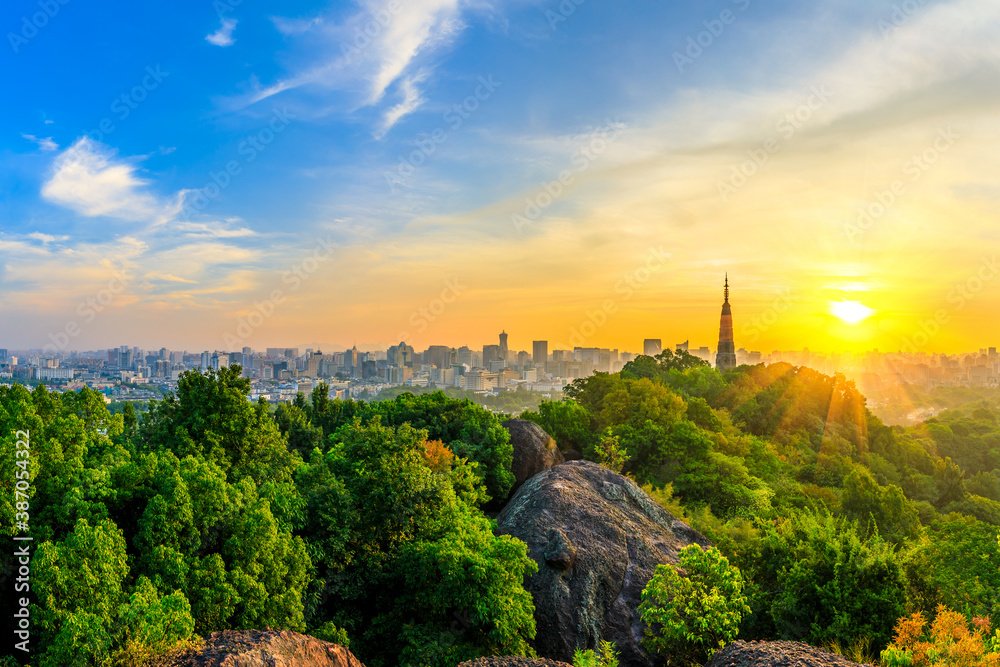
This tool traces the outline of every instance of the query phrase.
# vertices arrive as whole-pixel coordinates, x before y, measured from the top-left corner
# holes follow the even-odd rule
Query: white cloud
[[[238,22],[237,19],[224,18],[220,28],[215,32],[206,36],[205,40],[214,45],[224,47],[233,45],[236,41],[232,38],[232,34]]]
[[[375,133],[375,138],[380,139],[397,123],[404,117],[412,113],[426,101],[417,87],[418,83],[423,82],[427,77],[427,70],[423,70],[412,77],[408,77],[401,82],[400,88],[403,98],[401,102],[387,110],[384,115],[382,124]]]
[[[425,100],[415,85],[429,77],[431,67],[427,60],[430,55],[450,45],[465,27],[462,17],[463,10],[470,4],[466,0],[362,0],[360,10],[345,20],[335,24],[320,18],[301,20],[272,19],[277,29],[287,36],[298,37],[304,41],[319,39],[326,44],[325,54],[317,63],[315,41],[309,41],[308,61],[295,73],[267,87],[255,87],[255,92],[243,100],[242,104],[252,104],[285,91],[308,85],[353,92],[361,91],[354,108],[378,105],[393,86],[398,86],[402,101],[384,112],[376,136],[380,136],[401,118],[419,108]]]
[[[389,16],[382,31],[367,49],[359,50],[362,61],[361,68],[367,71],[370,83],[370,97],[367,103],[374,104],[380,100],[389,86],[404,74],[413,62],[420,56],[450,43],[465,26],[460,19],[460,0],[418,0],[402,3],[383,0],[370,3],[368,9],[371,17]],[[400,7],[397,12],[391,13],[390,6]],[[356,52],[348,51],[344,58],[348,59]],[[351,35],[352,41],[346,43],[357,48]]]
[[[41,150],[46,151],[53,151],[58,150],[59,146],[53,141],[51,137],[40,138],[30,134],[26,134],[22,133],[22,137],[31,141],[38,145]]]
[[[276,29],[282,34],[286,36],[302,34],[324,23],[322,17],[315,17],[311,19],[290,19],[282,17],[271,17],[271,20]]]
[[[56,236],[39,232],[33,233],[27,234],[27,238],[39,241],[44,244],[51,243],[57,241],[67,241],[70,237],[64,235]]]
[[[135,165],[116,159],[115,151],[84,136],[56,158],[52,176],[42,187],[42,195],[47,199],[89,217],[106,216],[134,222],[163,222],[173,217],[180,210],[181,196],[176,196],[172,202],[162,200],[147,191],[148,182],[137,177]]]
[[[197,237],[226,238],[234,238],[252,236],[256,236],[257,233],[245,227],[233,228],[218,222],[197,223],[191,222],[183,222],[181,223],[175,223],[172,227],[173,230],[183,232],[188,236]]]

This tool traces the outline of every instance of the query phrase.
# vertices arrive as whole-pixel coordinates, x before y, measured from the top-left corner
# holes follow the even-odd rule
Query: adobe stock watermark
[[[618,120],[608,123],[605,127],[593,134],[589,141],[578,150],[571,159],[572,168],[562,170],[554,180],[544,183],[539,191],[525,199],[525,206],[522,212],[511,214],[512,224],[518,233],[523,233],[524,228],[531,225],[541,217],[544,211],[563,195],[567,187],[573,184],[578,176],[588,171],[594,162],[606,153],[609,147],[624,131],[625,125]]]
[[[812,120],[817,111],[823,108],[833,94],[827,89],[826,84],[812,87],[804,103],[785,115],[776,122],[774,129],[778,136],[770,136],[757,148],[746,150],[747,160],[731,165],[729,178],[716,184],[717,190],[724,203],[728,201],[730,196],[735,194],[742,188],[768,163],[771,158],[782,150],[783,144],[789,141]]]
[[[134,277],[127,269],[121,268],[113,273],[112,277],[106,284],[93,295],[87,297],[78,304],[75,311],[80,320],[74,319],[68,320],[60,330],[48,334],[49,343],[44,346],[44,350],[49,353],[66,350],[72,340],[81,334],[85,326],[90,324],[113,303],[116,297],[126,290]]]
[[[438,297],[432,299],[425,305],[418,308],[409,316],[408,321],[411,326],[416,328],[417,333],[424,333],[428,327],[445,313],[449,305],[454,303],[468,288],[460,282],[459,277],[444,280],[444,285]],[[399,341],[407,341],[411,335],[411,331],[403,331],[398,336]]]
[[[585,342],[599,332],[607,323],[612,316],[619,312],[621,302],[627,302],[650,281],[653,275],[661,271],[672,256],[661,247],[649,248],[643,263],[623,276],[612,288],[617,297],[604,300],[597,309],[588,309],[583,320],[577,326],[571,327],[568,346],[563,343],[557,344],[564,349],[572,349],[576,347],[583,347]]]
[[[241,174],[246,164],[253,162],[291,123],[297,117],[285,107],[281,109],[273,108],[270,120],[267,125],[256,132],[243,138],[237,145],[237,152],[242,158],[228,161],[222,170],[209,172],[209,180],[200,188],[188,193],[181,211],[181,219],[187,221],[194,212],[201,212],[225,190],[232,182],[233,178]]]
[[[678,71],[683,74],[684,68],[693,65],[723,34],[727,27],[735,23],[740,13],[744,12],[751,6],[751,0],[730,0],[738,8],[739,13],[729,8],[722,10],[716,18],[703,21],[705,29],[692,36],[688,36],[686,46],[683,51],[674,51],[673,58]]]
[[[61,7],[67,5],[70,0],[38,0],[37,5],[40,10],[28,15],[22,16],[19,32],[7,32],[7,38],[15,55],[18,54],[21,48],[38,35],[40,30],[44,28],[60,11]]]
[[[904,0],[903,2],[897,3],[892,5],[892,11],[888,19],[879,19],[876,25],[883,38],[888,37],[904,25],[923,7],[927,5],[929,0]]]
[[[925,347],[938,335],[943,327],[951,321],[953,312],[960,311],[982,291],[1000,272],[1000,266],[995,255],[982,259],[980,264],[973,273],[965,281],[955,284],[948,294],[945,301],[953,307],[949,309],[943,308],[936,310],[933,317],[929,319],[922,319],[919,323],[919,331],[915,332],[912,336],[903,338],[901,350],[906,353],[913,354]]]
[[[393,194],[397,192],[397,186],[405,186],[407,180],[436,153],[439,147],[447,142],[451,132],[458,131],[469,118],[502,86],[502,82],[495,81],[492,75],[478,77],[478,84],[473,93],[444,113],[443,118],[445,124],[424,135],[415,142],[415,148],[409,154],[400,156],[394,173],[387,170],[384,174],[385,181]]]
[[[238,318],[234,330],[223,334],[224,343],[228,349],[240,349],[266,321],[270,319],[284,302],[289,294],[297,291],[319,270],[320,266],[331,258],[333,249],[338,245],[329,237],[325,239],[319,239],[316,244],[303,260],[294,264],[282,273],[282,282],[287,288],[274,288],[263,300],[255,300],[249,313]]]
[[[341,42],[341,51],[345,64],[353,64],[354,60],[362,55],[392,22],[393,20],[403,8],[402,0],[391,0],[384,7],[370,13],[372,18],[361,27],[355,27],[353,39],[350,43],[346,42]]]
[[[243,0],[213,0],[213,7],[215,10],[219,19],[221,20],[226,18],[226,14],[235,10],[235,8],[241,4]]]
[[[866,233],[879,220],[884,217],[907,191],[907,181],[896,179],[887,187],[878,191],[873,200],[859,207],[855,220],[844,224],[845,235],[853,242]],[[950,150],[961,136],[951,127],[938,129],[936,139],[923,151],[914,155],[903,163],[901,168],[903,175],[908,177],[909,183],[916,183],[945,154]]]
[[[552,31],[556,30],[559,24],[566,21],[576,12],[577,8],[586,2],[586,0],[561,0],[557,7],[558,12],[548,8],[544,13],[547,20]]]
[[[14,540],[21,543],[13,553],[17,560],[17,575],[14,591],[26,595],[31,592],[31,544],[33,537],[29,534],[30,530],[31,466],[31,450],[30,431],[20,429],[14,433],[16,438],[14,495],[10,502],[15,512],[14,520],[17,531],[24,534],[12,536]],[[28,654],[31,635],[30,598],[21,597],[15,600],[17,610],[13,615],[16,625],[14,633],[21,641],[13,643],[16,649]]]
[[[786,288],[779,291],[773,302],[758,315],[745,322],[742,329],[742,335],[752,343],[756,343],[760,338],[761,334],[766,332],[778,322],[783,314],[790,309],[795,301],[792,291]]]

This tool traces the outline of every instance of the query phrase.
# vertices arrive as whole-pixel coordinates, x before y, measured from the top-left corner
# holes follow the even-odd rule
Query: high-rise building
[[[306,377],[316,378],[320,376],[320,366],[323,356],[320,350],[309,355],[306,362]]]
[[[387,353],[387,365],[401,367],[413,365],[414,348],[401,341],[399,345],[388,348]]]
[[[662,352],[662,343],[661,339],[645,339],[643,345],[644,352],[642,353],[646,356],[654,357]]]
[[[728,279],[728,274],[726,274],[724,293],[724,301],[721,314],[719,340],[716,361],[716,367],[721,373],[736,367],[735,345],[733,338],[733,326],[731,308],[728,299],[729,294]]]
[[[451,348],[447,346],[431,345],[426,352],[427,362],[437,368],[449,368],[454,361],[455,351]]]
[[[488,368],[491,363],[502,361],[502,348],[498,345],[484,345],[483,350],[482,364],[484,368]]]
[[[351,350],[345,351],[344,362],[344,369],[353,376],[356,373],[361,370],[359,367],[358,351],[355,345]]]
[[[507,340],[508,336],[503,330],[499,336],[500,358],[505,364],[508,362],[508,344]]]
[[[532,359],[534,364],[543,366],[543,370],[548,359],[548,341],[533,341],[533,350]]]

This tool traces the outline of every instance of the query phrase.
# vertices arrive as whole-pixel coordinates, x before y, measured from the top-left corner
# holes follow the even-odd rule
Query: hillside
[[[538,570],[524,541],[499,533],[483,509],[506,499],[514,483],[511,437],[496,415],[479,406],[438,393],[373,402],[328,400],[325,386],[273,411],[264,403],[251,403],[238,368],[184,375],[178,390],[139,416],[129,407],[113,416],[93,391],[55,395],[43,388],[0,388],[3,460],[30,472],[29,509],[14,506],[14,476],[2,478],[5,572],[12,573],[16,512],[30,513],[33,651],[38,665],[135,663],[135,656],[158,655],[193,638],[224,630],[288,629],[346,646],[366,665],[425,664],[449,667],[486,655],[535,655],[536,605],[524,582]],[[874,656],[891,641],[898,618],[918,611],[932,619],[942,604],[972,617],[1000,618],[1000,413],[987,407],[950,410],[914,427],[884,426],[850,381],[783,364],[738,368],[722,376],[691,356],[666,353],[633,361],[618,375],[599,374],[573,383],[562,401],[546,401],[521,416],[542,426],[569,460],[582,457],[628,475],[671,513],[708,537],[743,575],[750,610],[739,624],[739,639],[781,639],[846,646],[868,637]],[[30,432],[30,458],[16,454],[17,431]],[[4,618],[13,618],[13,596],[4,596]]]

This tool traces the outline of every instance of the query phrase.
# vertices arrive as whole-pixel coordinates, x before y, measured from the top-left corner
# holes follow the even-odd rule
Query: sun
[[[865,320],[874,314],[874,310],[857,301],[843,301],[830,303],[830,313],[849,325],[855,325]]]

